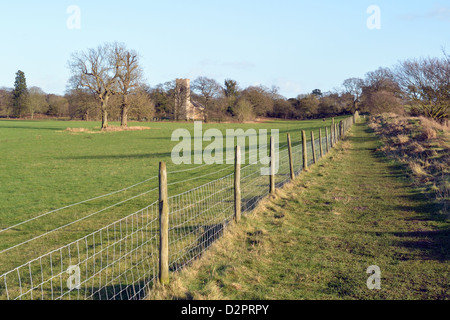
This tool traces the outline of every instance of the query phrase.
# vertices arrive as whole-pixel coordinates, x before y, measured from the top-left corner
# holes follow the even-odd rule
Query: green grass
[[[232,228],[212,249],[190,267],[173,276],[170,286],[153,290],[151,299],[240,299],[244,300],[263,299],[273,300],[323,299],[449,299],[450,257],[450,224],[446,216],[440,214],[436,205],[417,189],[411,187],[411,181],[405,178],[405,168],[374,151],[380,144],[378,139],[370,132],[365,124],[360,123],[354,129],[348,140],[340,143],[336,150],[293,182],[271,199],[262,204],[254,213],[244,218],[241,224]],[[368,290],[366,283],[369,276],[366,271],[372,264],[381,268],[381,290]]]
[[[121,132],[100,132],[99,122],[53,121],[28,121],[0,120],[0,228],[7,228],[50,211],[75,203],[115,191],[157,176],[159,161],[167,161],[169,171],[176,171],[196,167],[196,165],[175,166],[170,162],[171,150],[178,142],[171,142],[171,134],[175,129],[186,128],[193,132],[193,124],[164,122],[150,123],[131,123],[130,125],[149,126],[152,130]],[[159,191],[156,190],[77,223],[45,237],[7,252],[0,254],[0,274],[18,265],[58,247],[79,238],[151,204],[157,200]],[[154,179],[126,191],[56,212],[4,232],[0,234],[0,251],[86,216],[101,209],[158,187],[158,180]],[[280,145],[284,145],[286,131],[291,133],[294,144],[300,144],[301,130],[314,131],[317,138],[319,128],[330,125],[330,121],[315,120],[311,121],[271,121],[255,124],[203,124],[203,129],[216,128],[223,132],[227,129],[280,129]],[[232,172],[232,166],[223,171],[217,172],[227,166],[212,165],[196,170],[169,175],[169,183],[182,182],[169,187],[169,194],[174,195],[211,181]],[[71,133],[66,128],[88,128],[91,132]],[[190,180],[202,175],[208,175],[203,178]]]

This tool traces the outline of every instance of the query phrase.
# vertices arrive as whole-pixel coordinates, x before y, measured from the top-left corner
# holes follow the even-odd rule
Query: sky
[[[345,79],[353,77],[364,78],[365,74],[380,67],[393,67],[401,60],[431,56],[442,56],[442,48],[450,52],[450,1],[384,0],[318,0],[314,1],[290,0],[164,0],[129,0],[125,1],[105,0],[0,0],[0,87],[13,87],[16,71],[25,71],[28,87],[38,86],[48,93],[64,94],[70,74],[68,63],[72,53],[89,49],[108,42],[120,42],[139,53],[147,84],[152,86],[179,78],[195,79],[200,76],[212,78],[221,83],[226,79],[236,80],[242,88],[252,85],[277,86],[280,94],[288,98],[320,89],[324,92],[339,89]]]

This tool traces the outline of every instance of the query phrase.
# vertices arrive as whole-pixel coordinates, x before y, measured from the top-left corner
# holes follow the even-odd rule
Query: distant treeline
[[[279,94],[279,88],[260,86],[241,87],[236,80],[227,79],[222,84],[211,78],[199,77],[191,82],[191,99],[205,107],[207,121],[246,121],[261,117],[288,119],[311,119],[351,114],[357,110],[361,113],[379,114],[384,112],[405,113],[424,116],[436,119],[448,119],[448,111],[450,103],[450,58],[445,52],[442,58],[430,58],[414,59],[401,62],[392,68],[381,68],[367,73],[364,79],[358,78],[345,79],[340,88],[330,92],[322,92],[319,88],[308,94],[301,94],[294,98],[287,98]],[[123,94],[112,94],[99,109],[101,95],[79,80],[76,85],[70,86],[65,95],[48,94],[38,87],[27,88],[23,71],[18,71],[13,88],[0,88],[0,117],[13,118],[34,118],[51,117],[87,120],[101,120],[106,107],[110,119],[120,121],[126,101],[127,115],[130,120],[149,121],[160,119],[177,120],[176,99],[175,80],[153,86],[141,82],[126,92],[126,99]]]

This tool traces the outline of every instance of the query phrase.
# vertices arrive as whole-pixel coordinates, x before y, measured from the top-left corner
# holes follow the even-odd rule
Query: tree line
[[[209,77],[198,77],[191,82],[191,98],[204,106],[206,121],[247,121],[262,117],[289,119],[311,119],[350,114],[355,112],[375,114],[384,112],[407,113],[414,115],[422,115],[435,119],[447,119],[450,102],[450,58],[444,51],[442,57],[431,57],[401,61],[392,68],[382,67],[367,73],[364,78],[351,78],[344,80],[340,88],[327,92],[316,89],[307,94],[300,94],[294,98],[287,98],[279,94],[279,88],[275,87],[255,86],[241,87],[236,80],[226,79],[222,84]],[[46,94],[42,89],[35,87],[27,88],[24,71],[17,71],[14,88],[0,88],[0,116],[20,118],[53,117],[87,120],[102,120],[102,128],[107,128],[109,119],[119,120],[122,126],[127,126],[129,119],[140,121],[149,121],[157,119],[179,120],[180,111],[176,103],[176,81],[172,80],[152,87],[145,82],[139,54],[120,43],[109,43],[84,51],[74,53],[68,63],[71,74],[65,95]]]

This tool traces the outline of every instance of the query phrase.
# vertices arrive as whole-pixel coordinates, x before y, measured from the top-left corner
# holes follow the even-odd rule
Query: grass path
[[[450,299],[450,239],[449,222],[438,212],[437,207],[428,201],[424,195],[411,187],[400,166],[388,161],[375,150],[380,142],[368,129],[366,124],[361,123],[355,126],[347,141],[342,142],[328,157],[302,175],[271,199],[266,200],[254,213],[244,218],[241,224],[232,228],[213,248],[191,266],[174,277],[170,286],[153,292],[153,298],[162,299],[294,299]],[[369,275],[366,271],[372,264],[381,268],[381,290],[369,290],[366,285]]]

